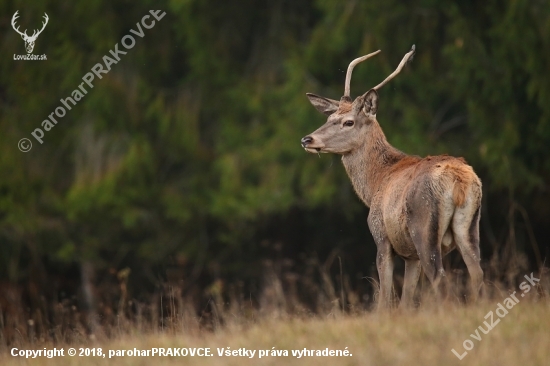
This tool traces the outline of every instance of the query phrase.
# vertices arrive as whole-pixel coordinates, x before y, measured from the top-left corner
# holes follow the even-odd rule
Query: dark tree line
[[[449,154],[465,157],[483,180],[482,250],[483,264],[507,281],[506,273],[541,267],[549,252],[550,216],[550,3],[546,1],[388,1],[380,2],[328,0],[224,1],[139,1],[33,2],[0,2],[0,186],[0,282],[52,300],[74,295],[86,303],[86,282],[101,290],[95,296],[117,304],[122,283],[128,298],[144,299],[170,282],[196,298],[239,291],[258,298],[271,273],[284,279],[285,286],[299,281],[303,297],[314,297],[315,288],[323,286],[324,274],[337,278],[339,255],[348,288],[361,296],[373,290],[364,277],[372,275],[375,249],[366,224],[367,209],[360,204],[337,157],[308,155],[300,148],[299,139],[325,121],[309,104],[304,93],[312,92],[337,99],[342,95],[345,71],[351,59],[381,48],[381,54],[356,68],[352,83],[352,96],[366,91],[390,73],[413,43],[418,47],[414,62],[380,94],[379,120],[391,144],[406,152],[421,155]],[[165,10],[166,16],[137,40],[135,45],[89,92],[29,153],[22,153],[15,145],[27,136],[82,82],[82,78],[153,8]],[[11,55],[25,53],[20,36],[11,29],[11,17],[19,9],[21,25],[31,30],[45,11],[51,20],[36,42],[35,54],[47,54],[48,61],[15,61]],[[460,267],[460,261],[454,257],[451,265]]]

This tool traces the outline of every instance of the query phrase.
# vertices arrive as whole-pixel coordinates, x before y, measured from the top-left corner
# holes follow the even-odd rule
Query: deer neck
[[[351,180],[353,186],[360,199],[369,207],[370,207],[373,196],[377,192],[392,166],[408,155],[390,145],[378,123],[374,121],[371,127],[372,129],[362,145],[348,154],[343,155],[342,160],[347,173]]]

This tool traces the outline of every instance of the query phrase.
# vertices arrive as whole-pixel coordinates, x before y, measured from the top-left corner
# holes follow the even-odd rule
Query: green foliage
[[[0,276],[25,277],[29,265],[19,253],[27,253],[30,262],[46,258],[58,264],[91,259],[98,268],[129,266],[142,268],[142,274],[181,255],[187,263],[220,263],[239,275],[248,262],[260,260],[258,241],[284,230],[276,221],[299,209],[311,232],[320,227],[353,241],[353,237],[332,227],[338,218],[365,226],[364,213],[336,156],[307,155],[300,147],[299,140],[325,121],[309,104],[304,93],[312,92],[336,99],[342,95],[345,72],[350,59],[382,48],[382,54],[357,67],[351,85],[355,97],[378,83],[395,68],[405,52],[416,43],[417,56],[404,72],[381,91],[379,119],[390,142],[405,152],[422,155],[446,153],[465,156],[480,174],[493,203],[512,198],[521,202],[534,217],[549,211],[533,201],[548,198],[550,129],[550,3],[546,1],[390,1],[380,2],[328,0],[308,1],[135,1],[99,1],[0,5],[3,14],[0,74]],[[29,135],[82,82],[82,78],[154,6],[168,13],[123,57],[85,96],[46,136],[42,146]],[[47,53],[47,62],[14,61],[7,56],[25,52],[20,37],[10,29],[10,17],[18,8],[30,25],[46,10],[51,21],[37,42],[35,54]],[[15,147],[22,136],[33,140],[33,151],[24,154]],[[287,239],[286,247],[315,248],[319,240],[306,244]],[[499,227],[506,227],[505,215],[494,219]],[[548,225],[548,216],[537,219],[540,226]],[[318,217],[319,210],[332,213]]]

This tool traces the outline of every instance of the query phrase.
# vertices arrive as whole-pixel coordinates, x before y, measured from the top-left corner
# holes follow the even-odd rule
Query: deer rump
[[[381,189],[374,195],[371,204],[372,217],[382,217],[382,223],[368,221],[371,232],[376,239],[385,234],[396,254],[404,258],[419,259],[426,256],[432,261],[435,246],[440,246],[442,257],[456,247],[455,235],[473,235],[478,220],[481,202],[481,182],[473,170],[463,159],[442,155],[423,158],[408,156],[395,163],[381,185]]]

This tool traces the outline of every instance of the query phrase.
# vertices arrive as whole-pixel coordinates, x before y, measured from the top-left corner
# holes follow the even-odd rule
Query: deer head
[[[14,30],[19,34],[20,34],[25,43],[25,46],[27,53],[32,53],[36,40],[38,36],[44,29],[47,24],[49,19],[46,12],[44,16],[45,21],[43,23],[42,29],[38,30],[34,30],[31,36],[26,35],[27,29],[23,32],[19,31],[19,26],[16,27],[16,20],[19,16],[17,10],[16,13],[13,15],[11,23]]]
[[[307,96],[314,107],[322,113],[328,116],[327,122],[311,134],[301,139],[301,143],[304,149],[311,153],[335,153],[344,155],[351,152],[364,143],[372,126],[376,121],[376,116],[378,105],[378,90],[398,74],[407,62],[411,60],[415,52],[414,44],[411,49],[404,57],[395,71],[382,82],[361,96],[352,101],[350,94],[350,84],[353,68],[359,63],[378,54],[380,50],[354,60],[349,65],[346,76],[344,96],[338,101],[308,93]]]

